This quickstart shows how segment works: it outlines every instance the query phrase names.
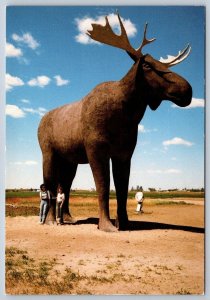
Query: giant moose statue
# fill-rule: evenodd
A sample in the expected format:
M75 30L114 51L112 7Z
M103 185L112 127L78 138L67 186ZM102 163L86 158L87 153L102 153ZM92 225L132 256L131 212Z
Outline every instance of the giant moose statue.
M64 220L71 221L71 215L69 209L69 195L72 182L75 176L78 164L90 164L94 178L98 195L99 207L99 229L105 231L126 230L128 223L128 218L126 209L131 158L137 142L138 125L143 117L148 104L152 110L156 110L163 100L169 100L181 107L185 107L191 103L192 89L189 83L183 78L170 70L171 67L184 60L190 52L189 45L175 57L170 57L165 60L158 61L148 54L144 55L142 51L143 47L155 40L146 38L147 23L146 23L142 44L138 49L134 49L130 44L122 21L118 13L121 32L119 36L112 31L107 16L105 26L97 24L92 24L92 30L87 33L94 40L125 50L134 61L133 65L126 75L119 81L112 81L99 84L86 96L80 101L57 108L47 113L42 119L38 131L38 137L43 156L43 172L44 182L52 194L56 195L56 189L59 183L63 186L67 200L64 204ZM110 220L109 207L110 173L110 159L112 163L112 168L117 200L117 217L115 227ZM52 200L47 218L46 223L55 222L55 204Z

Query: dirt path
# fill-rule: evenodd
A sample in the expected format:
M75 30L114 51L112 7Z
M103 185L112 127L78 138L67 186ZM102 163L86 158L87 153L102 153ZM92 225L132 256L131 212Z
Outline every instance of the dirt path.
M80 220L77 225L50 226L38 224L38 217L6 217L6 245L28 250L29 255L37 260L50 259L56 258L58 263L56 267L61 273L68 267L85 277L71 293L78 294L202 294L204 290L204 208L199 205L180 205L176 208L169 206L151 206L145 207L145 213L140 215L132 216L131 223L131 230L117 233L105 233L97 229L97 220L93 218ZM87 285L87 278L92 279L91 284Z

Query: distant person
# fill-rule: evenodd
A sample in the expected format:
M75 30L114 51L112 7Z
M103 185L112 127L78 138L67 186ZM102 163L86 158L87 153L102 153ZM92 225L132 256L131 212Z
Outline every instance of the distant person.
M62 186L59 185L57 191L56 205L57 209L57 224L63 224L63 206L65 199L65 194L64 194Z
M142 190L137 192L135 195L135 200L137 201L137 205L136 212L139 213L143 213L143 209L142 211L144 198L143 192L143 188Z
M50 197L50 192L47 190L45 185L43 184L41 184L40 187L40 202L41 200L40 205L40 224L44 224L46 219L49 205Z

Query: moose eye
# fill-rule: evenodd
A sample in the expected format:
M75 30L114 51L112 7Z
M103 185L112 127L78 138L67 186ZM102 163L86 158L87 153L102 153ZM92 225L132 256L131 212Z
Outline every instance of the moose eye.
M144 62L142 65L144 69L148 70L151 69L150 65L148 63Z

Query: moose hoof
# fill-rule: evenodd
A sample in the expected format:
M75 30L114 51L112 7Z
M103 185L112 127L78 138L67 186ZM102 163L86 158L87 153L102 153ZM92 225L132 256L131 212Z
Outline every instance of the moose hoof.
M65 223L71 224L75 224L77 221L78 220L69 215L64 215L63 219Z
M70 217L67 222L67 223L71 224L75 224L77 221L78 220L72 217Z
M128 230L129 226L128 225L128 219L127 217L125 218L120 220L117 218L116 217L115 224L116 228L120 231Z
M45 223L43 224L50 225L57 225L57 224L56 220L48 220L50 221L45 221Z
M114 226L113 225L110 221L100 221L98 227L98 229L106 232L116 232L119 230Z

